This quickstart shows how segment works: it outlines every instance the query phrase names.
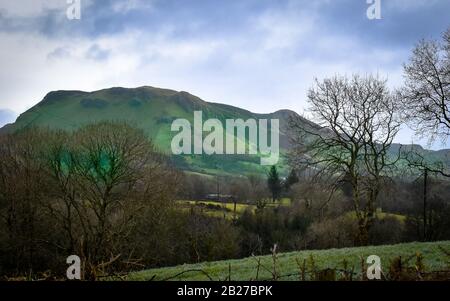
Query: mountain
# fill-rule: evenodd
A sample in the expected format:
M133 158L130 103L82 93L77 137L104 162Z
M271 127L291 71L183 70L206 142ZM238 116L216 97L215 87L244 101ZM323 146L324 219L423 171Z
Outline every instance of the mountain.
M288 148L289 142L286 134L287 122L292 115L296 115L294 111L282 110L269 114L258 114L239 108L223 104L208 102L188 93L146 86L132 89L124 88L112 88L92 92L74 91L56 91L48 93L41 102L18 117L17 121L4 127L2 131L7 132L13 132L31 126L39 126L57 129L74 130L87 124L106 120L125 121L143 130L154 142L161 151L170 153L171 138L178 133L170 131L172 122L179 117L189 120L193 126L194 111L203 111L203 121L210 118L218 118L225 127L225 119L280 119L280 147L282 153ZM176 165L183 169L201 173L213 174L217 172L235 174L244 174L252 172L262 172L267 168L260 165L260 157L256 155L229 155L225 156L215 155L211 156L203 155L185 155L181 156L173 156Z
M143 130L161 151L171 154L170 147L172 139L176 132L171 132L171 124L175 119L182 118L189 120L193 126L194 111L203 111L203 121L210 118L215 118L220 120L225 127L225 119L280 119L280 148L281 156L279 164L281 174L285 175L288 171L284 163L282 156L289 147L289 140L287 136L288 121L291 116L296 116L313 128L319 128L317 125L299 116L294 112L289 110L282 110L267 114L258 114L233 106L205 101L187 92L145 86L137 88L110 88L92 92L74 91L56 91L48 93L41 102L18 117L16 122L3 127L0 132L14 132L32 126L40 126L71 131L80 128L84 125L101 121L125 121ZM267 167L260 165L260 155L182 155L180 156L171 156L177 166L182 169L205 174L224 174L243 175L256 172L260 173L266 171ZM450 150L431 151L423 149L420 145L409 145L408 148L413 149L433 160L440 160L450 166ZM390 148L393 154L398 152L400 144L395 144Z

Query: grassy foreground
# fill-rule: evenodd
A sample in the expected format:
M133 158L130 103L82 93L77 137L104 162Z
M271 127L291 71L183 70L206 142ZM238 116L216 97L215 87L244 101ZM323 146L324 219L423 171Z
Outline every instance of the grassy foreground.
M315 265L318 269L334 268L343 269L344 258L348 263L347 269L354 269L354 273L361 273L361 257L365 261L369 255L376 255L380 257L383 270L388 270L391 261L396 257L401 256L405 259L415 256L417 252L423 255L426 271L434 271L448 269L450 265L449 259L439 247L450 250L450 241L427 243L408 243L393 245L321 250L303 251L277 254L276 272L281 275L280 280L298 280L299 267L298 263L305 260L309 263L312 254ZM244 259L210 262L147 270L133 273L128 276L128 280L140 281L151 280L189 280L193 281L208 280L225 280L231 273L231 280L242 281L255 280L258 266L258 259L261 259L258 280L272 280L272 273L268 270L273 270L273 256L262 256ZM409 265L413 265L415 259L411 258Z

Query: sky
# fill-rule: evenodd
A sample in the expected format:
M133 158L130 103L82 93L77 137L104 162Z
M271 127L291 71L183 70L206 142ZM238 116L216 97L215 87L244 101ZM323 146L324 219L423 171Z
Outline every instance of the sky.
M260 113L272 112L281 109L290 109L307 116L307 91L316 77L320 79L338 74L375 73L388 79L389 87L396 88L402 86L402 64L407 61L414 46L421 39L438 39L450 24L450 0L381 0L381 20L370 20L366 15L370 0L95 0L81 0L81 19L69 20L66 13L73 0L0 0L0 126L8 122L40 101L49 92L55 90L78 90L91 91L112 87L137 87L146 85L188 92L208 101L225 103ZM402 143L424 143L405 128L395 141ZM446 145L439 143L428 146L436 149L450 146L449 140Z

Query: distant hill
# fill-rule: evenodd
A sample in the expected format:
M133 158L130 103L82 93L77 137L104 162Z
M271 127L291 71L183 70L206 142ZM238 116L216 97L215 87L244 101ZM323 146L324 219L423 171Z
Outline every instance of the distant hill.
M124 88L112 88L92 92L74 91L56 91L48 93L41 102L18 117L17 121L4 127L2 132L12 132L32 126L39 126L57 129L74 130L91 123L108 120L128 122L141 129L152 139L157 147L163 152L170 153L170 144L173 137L176 133L170 131L172 121L178 118L188 119L193 125L193 112L199 110L203 112L203 119L216 118L222 121L224 125L226 119L280 119L280 146L282 153L288 148L289 142L286 133L287 122L291 115L296 115L294 111L282 110L268 114L259 114L228 105L203 101L199 98L186 92L182 92L146 86L132 89ZM261 172L266 169L260 165L259 155L240 155L214 156L200 155L186 155L184 156L173 156L176 165L183 169L202 173L213 174L217 172L235 174L246 174L252 172Z
M92 92L74 91L56 91L48 93L41 102L19 116L15 122L2 128L0 132L14 132L32 126L41 126L55 129L74 130L84 125L101 121L125 121L143 130L161 151L171 154L170 149L171 140L176 133L170 131L172 121L178 118L185 118L193 123L194 111L202 111L204 120L211 118L217 118L225 125L225 119L280 119L280 148L283 155L289 148L289 140L286 134L288 121L291 116L298 116L295 112L288 110L282 110L267 114L258 114L233 106L205 101L187 92L145 86L137 88L110 88ZM268 168L260 165L260 159L258 155L185 155L171 157L179 168L205 174L222 174L243 175L256 172L264 172ZM433 151L424 150L421 146L412 146L419 149L427 156L449 160L449 150ZM281 158L279 164L282 174L286 174L287 170ZM312 122L300 117L307 124L315 126ZM400 145L393 145L392 152L396 151Z

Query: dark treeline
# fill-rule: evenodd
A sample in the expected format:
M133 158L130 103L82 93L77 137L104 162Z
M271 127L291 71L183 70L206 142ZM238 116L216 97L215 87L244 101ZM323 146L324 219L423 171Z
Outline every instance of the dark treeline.
M199 201L209 192L217 190L217 181L223 194L232 193L238 203L254 205L255 210L248 209L234 221L230 221L240 233L240 256L268 254L275 243L280 251L288 251L306 249L323 249L341 247L349 247L361 245L358 235L358 224L348 183L342 181L337 188L322 180L318 180L308 176L303 176L299 175L294 184L286 185L289 177L280 180L281 191L278 199L273 203L267 179L253 175L237 178L227 177L207 178L200 176L191 176L185 179L187 183L180 198ZM390 244L413 241L433 241L450 239L450 183L447 179L437 176L429 177L427 184L427 206L424 210L424 181L423 176L407 179L396 177L384 184L377 199L366 244L373 245ZM426 228L424 233L424 213L427 217ZM290 201L290 205L282 204L282 199Z
M33 128L14 134L0 136L0 275L12 277L18 276L37 277L41 275L64 277L67 266L65 260L71 254L79 255L82 260L83 279L96 279L101 276L145 267L171 265L179 263L234 257L238 248L228 242L237 240L229 224L191 212L178 211L174 201L183 175L172 168L164 156L158 153L143 132L125 124L115 123L101 123L87 126L72 133Z
M82 259L83 279L93 279L140 269L265 254L276 244L279 251L341 247L358 246L358 225L345 184L332 192L330 186L293 171L287 179L274 179L270 172L267 178L255 175L237 177L207 177L181 173L175 170L165 156L157 152L152 144L142 132L128 125L119 123L101 123L87 126L72 133L33 128L14 134L0 136L0 274L4 277L27 277L34 279L41 277L64 278L67 256L74 254ZM428 189L427 225L424 232L423 182L420 176L415 182L395 180L384 186L379 197L377 207L396 215L379 213L370 229L368 244L389 244L409 241L450 239L449 183L434 177L429 180ZM209 193L216 191L219 183L220 194L232 195L235 203L253 205L232 219L205 214L199 207L191 206L187 211L178 200L200 200ZM271 189L275 181L278 193L274 204ZM281 199L291 199L291 205L281 204Z

